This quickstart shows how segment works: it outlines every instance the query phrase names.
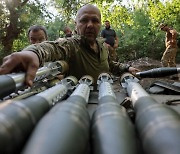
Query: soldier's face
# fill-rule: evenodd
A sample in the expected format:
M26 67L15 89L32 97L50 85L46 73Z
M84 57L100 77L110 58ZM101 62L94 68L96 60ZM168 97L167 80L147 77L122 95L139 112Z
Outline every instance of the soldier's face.
M43 42L43 41L47 40L46 36L43 30L39 30L37 31L30 31L29 36L29 40L30 44L34 44Z
M80 35L82 35L86 37L90 42L94 42L96 39L100 30L101 24L101 17L100 13L97 9L90 7L85 7L80 10L76 19L76 23L77 33Z
M167 28L169 27L165 26L160 29L163 31L167 31L169 29Z
M110 28L110 23L109 22L105 22L105 26L106 28Z

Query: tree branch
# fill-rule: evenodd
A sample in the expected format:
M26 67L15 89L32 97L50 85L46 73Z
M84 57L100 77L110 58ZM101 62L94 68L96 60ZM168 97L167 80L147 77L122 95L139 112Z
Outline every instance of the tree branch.
M25 0L25 1L21 3L21 6L27 5L25 4L30 0Z

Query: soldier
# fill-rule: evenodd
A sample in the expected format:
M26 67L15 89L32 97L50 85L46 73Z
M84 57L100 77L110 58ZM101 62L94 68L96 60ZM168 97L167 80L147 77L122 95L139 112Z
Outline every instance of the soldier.
M101 35L101 37L105 38L105 45L108 47L110 56L112 59L112 60L117 61L118 59L118 58L117 54L115 50L118 46L118 40L119 40L114 29L111 29L110 23L107 19L105 22L105 28L106 29L102 30Z
M40 43L47 40L48 39L46 29L42 26L38 25L35 25L31 26L28 30L28 39L30 44L33 44Z
M136 73L138 70L135 68L128 65L123 65L117 62L109 61L108 58L108 52L107 48L103 46L103 42L98 40L97 37L100 30L101 24L101 14L98 8L91 4L87 4L80 8L77 13L76 17L75 22L77 33L76 37L65 38L58 41L47 41L29 46L20 52L17 52L5 57L3 63L0 68L0 74L6 74L16 70L17 68L26 71L26 85L32 86L34 78L38 68L44 64L47 61L66 60L69 65L69 75L73 75L79 79L84 75L89 75L93 77L96 82L98 75L103 72L107 72L112 71L115 75L119 75L127 70L131 73Z
M71 37L72 36L72 32L70 28L69 27L65 27L64 30L65 37Z
M164 53L163 54L161 61L163 66L166 67L176 67L176 61L177 47L178 49L177 44L177 33L175 29L171 28L166 24L161 23L160 26L160 28L161 30L166 32L166 36L165 43L166 49Z

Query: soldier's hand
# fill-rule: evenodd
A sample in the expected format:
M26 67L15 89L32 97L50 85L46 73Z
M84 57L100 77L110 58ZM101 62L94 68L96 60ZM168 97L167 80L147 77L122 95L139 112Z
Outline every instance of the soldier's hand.
M118 44L115 43L114 46L114 48L118 48Z
M21 52L17 52L5 57L1 66L0 67L0 74L6 74L14 72L18 72L22 71L26 72L26 74L25 81L28 86L32 86L33 82L34 79L37 71L39 67L39 61L38 56L34 53L30 51L23 51Z
M110 45L104 42L104 44L107 48L112 47Z
M132 67L131 68L130 66L128 71L132 74L134 75L138 72L140 72L140 70L136 68Z

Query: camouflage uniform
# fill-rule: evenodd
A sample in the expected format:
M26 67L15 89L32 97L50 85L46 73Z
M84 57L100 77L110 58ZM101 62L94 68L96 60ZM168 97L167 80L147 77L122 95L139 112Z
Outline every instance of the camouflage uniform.
M109 54L110 58L114 61L118 61L118 56L115 48L110 46L108 47L109 51Z
M166 48L165 52L164 52L161 60L164 67L176 67L176 60L177 48Z
M176 30L175 30L171 28L169 28L167 32L166 30L166 37L165 41L166 49L162 56L161 61L164 67L176 67L176 61L177 47L178 49L177 44L177 34Z
M64 60L68 62L69 66L69 71L68 75L72 75L78 78L79 79L84 75L89 75L93 77L96 83L97 78L101 72L107 72L111 71L114 75L119 75L123 72L128 70L129 65L123 65L117 62L110 61L108 57L108 51L106 47L103 44L102 40L98 39L97 38L98 49L99 47L99 52L98 54L93 51L87 43L85 38L77 35L77 36L69 38L63 38L58 40L60 41L47 41L39 44L31 45L23 50L35 52L38 56L40 61L40 66L41 66L45 63L43 62L49 61Z

